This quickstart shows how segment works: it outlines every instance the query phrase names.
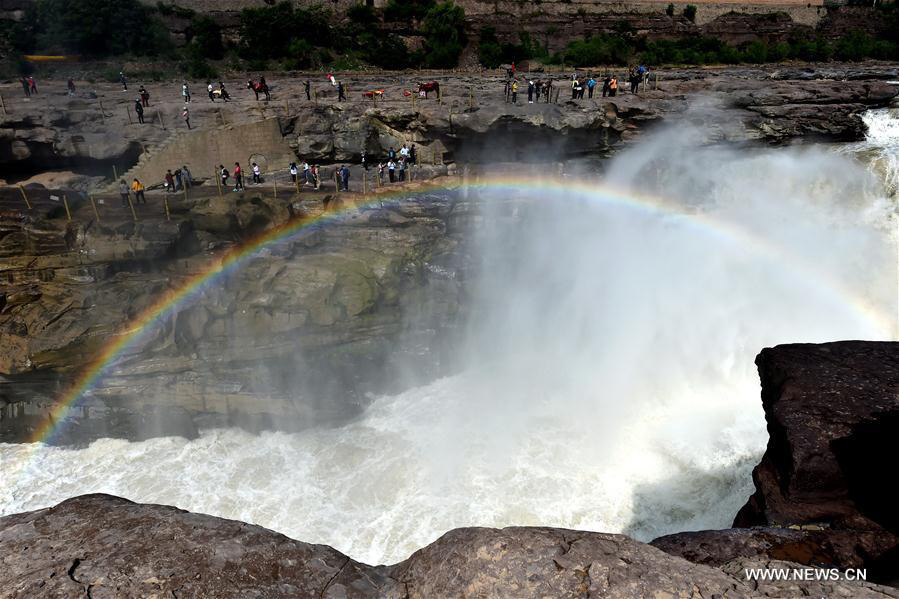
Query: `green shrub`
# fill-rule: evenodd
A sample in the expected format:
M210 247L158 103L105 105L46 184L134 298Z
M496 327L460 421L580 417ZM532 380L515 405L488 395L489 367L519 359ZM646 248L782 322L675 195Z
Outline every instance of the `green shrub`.
M218 78L219 74L215 68L207 62L201 58L196 57L192 57L178 64L180 72L193 79L213 79Z
M667 16L672 17L674 16L675 12L675 6L673 3L669 3L669 4L666 8L665 12Z
M384 17L385 21L396 22L410 22L414 20L418 21L424 18L427 14L436 4L435 0L389 0L384 10Z
M191 52L199 57L211 59L221 59L224 54L224 48L221 33L221 28L214 20L207 16L198 16L193 18L187 33L188 42L188 47Z
M692 22L695 22L696 15L697 11L697 7L694 5L687 5L684 9L683 14L685 18Z
M348 18L354 23L362 25L370 25L377 22L377 17L371 7L365 4L356 4L349 8L347 12Z

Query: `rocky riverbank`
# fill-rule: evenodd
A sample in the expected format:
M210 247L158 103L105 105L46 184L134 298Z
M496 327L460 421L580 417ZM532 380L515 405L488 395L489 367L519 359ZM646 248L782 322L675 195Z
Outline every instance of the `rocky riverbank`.
M737 519L736 525L762 522L764 527L681 533L643 544L621 535L536 527L455 529L395 566L367 566L326 546L301 543L260 527L155 505L142 505L102 494L73 498L54 507L0 518L0 597L142 596L289 597L600 597L630 599L637 597L849 597L865 599L899 597L895 582L899 550L893 512L879 509L860 488L879 483L872 469L882 462L881 442L895 438L899 391L899 343L842 342L819 345L788 345L764 350L758 360L763 386L763 401L771 435L768 452L755 474L757 493ZM747 580L746 569L791 570L805 568L866 568L869 580ZM762 473L792 463L791 482L773 480ZM816 460L802 458L814 446L822 451ZM778 503L758 499L778 495Z

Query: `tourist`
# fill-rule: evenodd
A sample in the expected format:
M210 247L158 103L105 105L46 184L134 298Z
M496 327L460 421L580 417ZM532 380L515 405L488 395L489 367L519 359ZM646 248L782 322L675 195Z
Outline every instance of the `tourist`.
M403 183L406 179L406 158L401 158L398 165L399 167L399 175L398 180Z
M261 170L259 166L256 162L252 162L252 169L253 183L259 185L257 184L261 184Z
M186 124L188 129L190 130L191 128L189 110L187 105L186 104L183 108L182 117Z
M516 104L517 104L517 100L518 84L517 80L513 80L512 82L511 91L511 103Z
M30 86L27 78L23 76L22 78L21 76L20 82L22 86L26 97L30 97L31 94L30 90Z
M219 84L220 99L226 102L230 100L230 96L226 89L225 88L224 83L220 81Z
M186 104L187 103L191 101L191 98L189 89L188 85L185 81L182 86L182 94L183 100Z
M387 165L382 161L378 163L378 183L381 187L384 183L384 172Z
M408 159L411 165L415 165L417 162L417 153L416 148L414 144L412 144L409 150Z
M124 207L129 204L129 187L125 180L126 179L120 179L119 189L121 200L121 205Z
M186 190L192 187L193 182L191 173L186 164L181 167L183 184Z
M362 149L361 152L360 158L360 162L364 170L366 171L368 170L368 166L366 158L366 153L364 149Z
M221 189L227 189L228 183L227 183L230 176L229 171L223 166L225 165L220 165L219 169L220 169Z
M150 98L149 92L145 89L143 85L139 87L139 91L141 102L144 107L149 107L149 96Z
M36 82L33 76L29 76L28 78L29 84L29 90L32 95L36 95L38 92L36 85Z
M396 158L396 152L393 147L390 147L388 151L387 156L388 160L392 160Z
M343 165L340 169L340 178L342 185L343 191L349 191L348 187L350 175L350 171L347 165Z
M578 80L576 75L574 75L571 82L572 98L572 100L577 99L577 94Z
M309 165L308 161L304 161L303 168L303 185L312 184L311 175L310 165Z
M304 83L304 89L307 100L308 101L312 100L311 99L311 83L308 79Z
M289 172L293 183L296 184L298 176L298 167L296 162L291 162L289 166Z
M527 92L528 96L528 103L531 104L533 103L533 97L535 89L534 81L529 79L528 84L528 88Z
M134 178L131 187L132 192L134 193L135 203L142 203L146 204L144 192L144 187L142 183L136 178Z
M139 124L144 124L144 112L142 103L140 97L135 99L134 107L135 111Z
M67 82L68 94L70 96L74 96L76 92L76 88L73 79L69 78Z
M594 90L596 83L596 81L591 74L587 82L588 98L593 99Z
M127 81L123 71L120 71L119 76L120 83L121 83L123 87L123 91L127 91Z
M239 162L235 162L234 172L233 172L235 180L235 186L233 191L242 191L244 190L242 178L242 171Z
M602 97L607 97L610 91L610 87L611 77L608 73L603 80Z
M409 152L408 148L404 143L403 145L399 152L399 156L401 160L408 158Z
M345 96L344 87L343 83L342 82L338 82L337 88L338 94L338 102L342 102L346 100Z
M320 187L319 167L313 164L310 168L311 175L313 183L314 190L318 190Z
M270 91L264 76L260 76L259 84L260 90L264 93L266 101L270 101L271 99Z
M164 185L166 192L170 193L175 191L174 178L171 170L168 169L165 175Z
M183 187L182 177L182 173L180 168L176 168L174 175L174 191L180 191Z
M328 72L327 77L332 87L336 87L337 85L337 81L334 75Z
M395 182L395 174L396 164L393 159L389 159L387 165L389 182L391 183Z
M618 80L616 76L612 76L610 80L609 87L609 96L614 98L617 94L618 86Z
M207 82L207 86L208 96L210 100L213 104L215 100L214 95L214 90L213 86L211 82Z

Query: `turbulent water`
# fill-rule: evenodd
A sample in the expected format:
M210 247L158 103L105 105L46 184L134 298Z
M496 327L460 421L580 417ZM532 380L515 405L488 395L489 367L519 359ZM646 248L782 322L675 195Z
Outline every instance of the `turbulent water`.
M896 272L893 203L877 178L885 176L881 163L866 159L876 177L852 157L828 150L737 152L689 146L689 131L665 133L616 159L601 183L626 192L526 189L486 191L487 217L477 243L485 275L474 294L475 314L463 353L471 364L462 374L374 401L360 420L339 428L254 435L235 430L206 430L197 441L169 438L136 443L105 439L79 450L23 445L0 445L4 479L0 500L4 514L45 506L79 493L100 491L261 524L305 541L327 543L365 563L393 563L455 526L535 524L628 533L642 539L677 530L727 526L752 489L750 474L767 441L753 358L760 348L782 342L893 338L896 328ZM884 137L855 150L890 157L896 122L886 121Z

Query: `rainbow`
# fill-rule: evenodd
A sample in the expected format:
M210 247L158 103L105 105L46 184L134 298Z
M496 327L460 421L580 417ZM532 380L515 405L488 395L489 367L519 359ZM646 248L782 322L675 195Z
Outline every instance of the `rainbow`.
M162 294L114 336L82 371L54 405L44 423L32 434L30 441L35 444L52 441L54 434L61 430L71 409L99 382L125 351L139 342L154 325L198 297L201 292L270 246L292 240L312 228L347 217L362 209L425 193L461 187L457 179L451 184L425 184L368 195L362 202L345 202L345 207L313 217L294 219L267 231L211 259L201 271L185 280L177 287ZM894 321L880 313L852 290L845 288L826 273L786 252L784 248L774 245L768 240L702 213L686 213L676 204L663 199L613 188L595 181L541 178L529 176L525 178L499 177L486 178L464 185L462 189L523 193L555 194L681 218L684 223L736 243L745 244L776 263L784 263L809 277L811 282L840 301L849 305L879 330L892 330Z

